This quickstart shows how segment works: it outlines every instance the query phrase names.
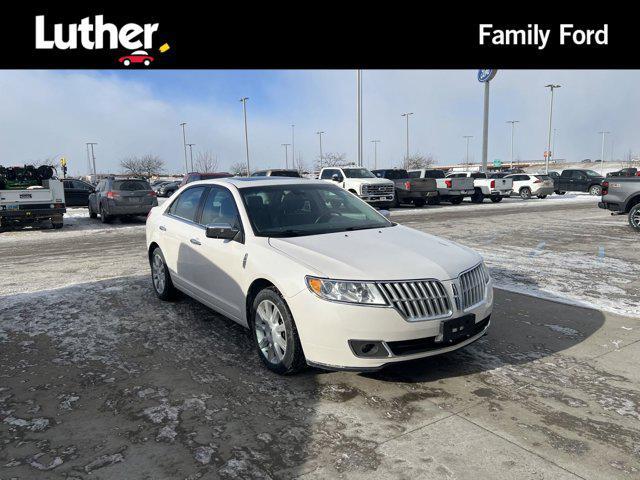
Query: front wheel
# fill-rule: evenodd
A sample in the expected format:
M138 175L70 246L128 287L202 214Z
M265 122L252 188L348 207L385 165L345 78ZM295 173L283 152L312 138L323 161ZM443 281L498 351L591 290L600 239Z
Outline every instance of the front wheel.
M602 190L600 185L594 185L589 188L589 194L593 196L600 196Z
M640 204L637 204L630 210L629 215L629 223L632 228L639 232L640 232Z
M162 300L166 301L175 298L177 292L173 284L162 252L160 248L156 247L153 251L150 259L151 267L152 282L156 295Z
M520 197L525 200L530 199L531 197L531 192L530 188L526 187L524 187L520 189Z
M252 307L251 324L254 342L261 360L267 368L276 373L283 375L292 374L298 372L305 366L306 362L293 317L283 298L275 287L269 287L260 291L253 301Z

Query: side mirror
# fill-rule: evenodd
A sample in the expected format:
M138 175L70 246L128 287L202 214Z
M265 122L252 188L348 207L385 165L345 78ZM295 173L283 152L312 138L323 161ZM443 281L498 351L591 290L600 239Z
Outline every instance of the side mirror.
M338 174L333 174L332 176L332 180L336 182L341 182L342 180L341 176Z
M205 227L206 229L206 237L209 238L231 240L235 239L239 232L239 229L233 227L229 224L210 224Z
M390 211L388 210L379 210L379 213L384 217L388 219L390 218Z

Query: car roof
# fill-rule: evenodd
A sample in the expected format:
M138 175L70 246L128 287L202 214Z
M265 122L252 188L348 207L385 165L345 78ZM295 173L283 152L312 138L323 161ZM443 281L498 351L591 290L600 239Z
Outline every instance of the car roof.
M209 185L213 184L224 185L232 185L239 189L245 188L266 186L285 185L329 185L325 180L316 180L304 178L282 177L228 177L225 178L202 180L189 183L188 186L197 185Z

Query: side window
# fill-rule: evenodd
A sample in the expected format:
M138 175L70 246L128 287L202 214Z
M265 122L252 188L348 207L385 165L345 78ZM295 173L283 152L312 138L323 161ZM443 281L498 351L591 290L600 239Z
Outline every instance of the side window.
M202 225L215 224L229 224L232 226L239 226L239 216L235 200L230 191L225 188L215 186L210 188L204 204L200 222Z
M65 189L69 189L73 188L72 186L72 182L68 180L65 180L63 183L63 185Z
M326 169L322 171L321 179L331 179L333 175L334 174L338 172L334 169Z
M582 172L578 171L573 171L572 176L572 178L579 180L580 180L586 177L585 176Z
M411 171L409 172L408 173L408 178L420 178L420 171Z
M195 221L196 216L201 197L206 187L194 187L186 190L174 201L169 210L170 214L183 219L191 221Z

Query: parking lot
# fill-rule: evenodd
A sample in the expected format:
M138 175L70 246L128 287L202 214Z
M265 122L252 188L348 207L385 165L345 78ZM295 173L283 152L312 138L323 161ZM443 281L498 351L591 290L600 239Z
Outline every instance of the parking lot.
M4 280L0 285L0 479L13 478L422 478L463 479L496 478L603 479L640 477L640 256L637 233L628 228L625 217L613 217L596 207L596 197L569 194L540 200L509 199L497 204L394 209L391 220L470 246L483 255L498 286L490 333L474 344L456 352L366 374L309 369L294 377L278 377L263 368L244 329L185 296L172 304L158 301L151 286L144 237L144 219L106 225L89 219L85 209L70 209L63 229L9 232L0 236L0 265Z

